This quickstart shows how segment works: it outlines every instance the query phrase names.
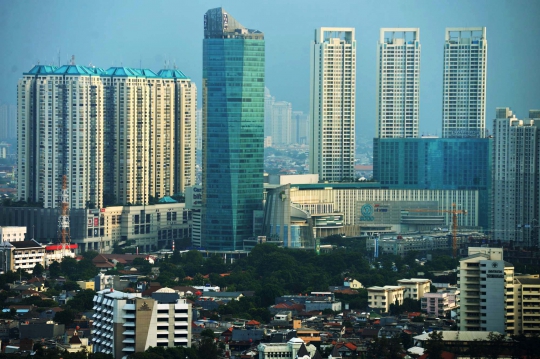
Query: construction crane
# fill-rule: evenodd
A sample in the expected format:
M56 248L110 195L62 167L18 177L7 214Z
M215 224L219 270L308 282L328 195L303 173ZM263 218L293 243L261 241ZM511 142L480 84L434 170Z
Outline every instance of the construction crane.
M452 213L452 241L453 257L456 258L457 256L457 214L467 214L467 210L461 210L456 208L456 204L452 202L452 210L423 209L409 209L406 211L413 212L425 212L448 213Z
M70 250L69 223L69 196L67 186L67 176L63 174L62 181L62 189L60 199L60 214L58 220L59 233L62 259L65 257L67 252L71 252Z

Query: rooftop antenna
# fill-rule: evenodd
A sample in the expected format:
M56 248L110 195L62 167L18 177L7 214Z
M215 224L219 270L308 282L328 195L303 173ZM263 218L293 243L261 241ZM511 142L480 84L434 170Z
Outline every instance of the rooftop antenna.
M173 67L175 71L177 68L176 64L176 60L174 60L174 66Z
M70 63L70 65L75 65L75 55L72 55Z
M60 47L58 50L58 67L62 66L61 65L61 58Z

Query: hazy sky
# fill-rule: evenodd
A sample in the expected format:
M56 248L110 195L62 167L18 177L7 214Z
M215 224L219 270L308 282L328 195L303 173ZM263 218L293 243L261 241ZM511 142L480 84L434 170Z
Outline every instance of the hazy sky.
M266 84L276 99L291 102L294 110L307 111L309 106L309 51L315 28L324 26L355 27L357 44L357 96L356 109L357 133L372 137L375 129L376 51L380 27L419 27L422 47L420 97L420 133L441 133L443 48L445 27L486 26L488 43L487 126L491 130L495 107L510 106L519 117L526 117L529 109L540 107L540 1L461 0L445 1L428 0L424 1L262 0L156 0L152 1L92 0L24 1L0 0L0 103L16 103L16 85L23 72L30 70L36 64L58 64L59 50L61 64L67 63L71 55L75 55L77 64L107 68L113 66L147 67L157 72L169 61L175 64L201 88L202 63L203 16L207 9L221 6L244 26L264 31L266 41Z

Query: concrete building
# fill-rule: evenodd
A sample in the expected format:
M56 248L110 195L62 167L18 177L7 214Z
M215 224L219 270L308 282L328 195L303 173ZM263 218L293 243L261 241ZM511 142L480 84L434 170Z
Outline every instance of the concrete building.
M292 207L307 213L311 216L318 214L331 215L338 214L342 215L341 224L333 224L336 233L343 233L348 236L369 235L376 233L396 233L412 231L417 231L418 221L411 222L412 216L402 215L401 211L413 208L424 208L427 204L439 210L447 210L452 208L452 203L457 203L462 209L467 210L467 215L458 216L458 226L463 227L477 227L479 219L479 191L472 190L387 189L377 183L355 182L357 183L334 183L298 184L290 185L290 190L284 201L290 200ZM444 223L447 227L451 222L451 214L441 213L437 223ZM315 237L322 237L321 233L315 233ZM415 216L416 220L423 216Z
M206 11L204 18L203 63L203 160L202 179L203 189L202 244L208 251L234 251L243 249L243 240L254 236L254 213L262 209L263 193L264 139L265 42L263 32L243 26L222 8L217 8Z
M460 294L460 305L457 324L460 331L497 331L505 334L508 322L513 316L507 310L507 298L506 293L513 288L514 276L514 269L513 265L503 260L503 248L470 247L468 256L460 260L458 283Z
M139 247L139 252L148 252L153 249L164 248L171 248L173 240L178 239L189 238L191 234L192 213L184 204L169 200L153 205L129 206L114 206L98 209L79 209L70 211L70 236L72 245L76 244L78 253L90 250L107 252L111 251L114 244L124 245L128 241L134 241L133 246ZM0 207L0 225L15 226L25 225L35 231L35 239L40 242L49 242L52 247L58 242L58 210L53 208L7 207Z
M27 228L24 226L0 226L0 242L11 242L24 241L25 239Z
M430 291L431 280L427 279L419 278L413 278L409 279L404 279L398 280L398 285L404 287L404 292L403 299L408 298L416 300L421 300L425 293L429 293Z
M259 353L258 358L261 359L279 358L288 359L308 359L313 358L318 349L312 344L306 345L302 339L295 337L284 343L260 343L257 347Z
M445 34L444 57L443 98L443 108L442 135L446 138L482 138L486 136L485 113L487 69L487 40L485 27L468 27L464 28L446 28Z
M456 310L459 308L459 291L453 293L449 292L425 293L421 301L421 309L429 315L433 315L439 317L444 317L448 312Z
M45 251L46 251L44 259L44 264L46 268L54 262L60 263L63 259L67 257L72 258L76 258L76 252L78 248L78 244L67 243L64 245L56 243L58 244L49 244L45 246Z
M103 160L104 142L103 85L97 69L74 65L72 64L59 67L38 65L23 74L23 78L19 80L17 93L18 101L18 198L26 201L43 202L44 208L55 208L59 205L58 200L62 187L62 176L66 174L68 182L70 208L84 208L90 204L101 207L103 203L104 165ZM72 137L72 133L79 134Z
M105 205L122 204L147 204L150 200L183 191L184 186L195 184L195 121L196 87L184 74L177 70L162 70L157 74L147 69L116 67L105 70L93 67L77 66L72 59L71 64L59 67L38 65L24 74L18 85L18 195L20 199L43 203L43 208L56 208L62 184L62 176L67 175L69 194L69 207L74 209L101 208Z
M540 188L537 180L540 175L540 141L539 137L540 119L518 120L509 108L497 108L493 134L494 140L493 144L492 215L492 235L493 239L505 242L512 242L520 246L534 246L540 243L539 219L540 209ZM530 115L537 116L535 112L531 111Z
M125 293L108 289L97 292L94 298L93 350L94 353L112 354L116 358L121 358L137 352L142 352L150 347L163 346L167 347L178 346L191 347L191 304L187 303L185 299L181 299L178 293L169 288L163 288L153 293L151 297L144 297L139 293Z
M452 237L450 233L446 232L431 232L433 233L422 234L400 235L382 235L376 240L375 236L372 236L366 240L366 249L373 254L375 245L377 242L379 255L389 254L398 255L405 257L410 252L428 253L437 250L452 250ZM484 237L481 233L475 232L462 232L457 234L457 248L461 247L467 244L470 237Z
M540 276L536 274L534 275L518 275L514 276L514 291L507 293L507 297L510 296L512 300L507 300L506 307L508 313L513 307L513 317L507 315L507 333L516 335L521 333L526 334L540 334L540 310L539 306L540 300ZM511 328L512 319L514 323L513 333Z
M0 242L0 267L2 271L15 271L21 269L29 273L32 273L34 266L37 264L45 265L45 246L42 245L34 240L29 240L27 241L5 242Z
M421 53L420 32L419 28L381 28L378 45L377 62L378 79L377 84L377 115L376 138L417 138L419 133L420 85L420 57Z
M493 138L375 138L373 142L373 178L385 187L399 189L466 189L479 191L479 225L488 230L491 210L490 198L492 174L492 161L491 154L493 142Z
M329 28L323 27L315 30L315 37L311 47L310 114L311 118L310 135L309 167L310 173L318 174L321 181L335 182L354 179L355 137L356 58L355 28Z
M402 305L403 303L405 287L401 286L397 286L385 285L384 287L376 286L371 287L367 288L368 294L368 306L373 309L379 309L385 313L389 312L390 306L391 304L395 304Z

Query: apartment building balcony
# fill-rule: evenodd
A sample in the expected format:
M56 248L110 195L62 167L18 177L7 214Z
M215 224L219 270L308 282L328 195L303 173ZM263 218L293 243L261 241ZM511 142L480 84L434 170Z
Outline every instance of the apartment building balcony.
M123 348L122 351L125 352L135 352L135 348L131 346L127 346Z
M133 338L127 338L123 340L122 343L125 344L135 344L135 339Z
M133 330L128 329L126 330L122 333L125 336L135 335L135 331Z

